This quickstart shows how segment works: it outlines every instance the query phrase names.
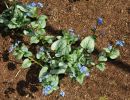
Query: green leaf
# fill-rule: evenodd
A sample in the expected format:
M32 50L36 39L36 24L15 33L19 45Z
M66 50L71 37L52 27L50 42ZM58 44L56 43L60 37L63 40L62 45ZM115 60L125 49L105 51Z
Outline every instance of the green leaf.
M23 44L21 48L22 51L24 52L28 52L28 48Z
M101 71L104 71L105 69L105 63L100 63L95 66Z
M47 16L43 15L41 15L38 20L39 28L45 28L46 26L46 22Z
M58 40L54 42L51 46L51 50L57 50L59 48L60 40Z
M110 52L109 56L111 59L115 59L119 57L120 55L120 53L118 49L114 49Z
M31 45L32 44L35 43L35 44L39 43L39 39L35 36L32 36L30 40Z
M24 57L31 57L33 54L29 51L24 53Z
M53 69L55 70L50 70L50 73L53 74L65 74L66 69Z
M98 62L99 61L107 61L107 58L104 56L99 56Z
M39 78L42 78L45 73L47 72L48 68L49 67L42 67L42 69L41 69L39 74Z
M62 55L66 55L69 54L70 50L71 52L71 47L72 46L68 45L67 46L60 50L62 50L61 53L62 51Z
M85 74L81 74L77 76L76 79L80 84L82 84L84 80Z
M39 16L38 13L38 8L36 7L33 7L29 8L28 14L29 12L28 16L32 18L35 18Z
M103 49L106 53L110 53L112 51L108 48L103 48Z
M41 35L45 35L46 32L45 29L38 29L35 34L38 35L43 36Z
M9 29L13 29L17 27L17 26L12 23L9 23L8 25Z
M47 43L51 43L50 44L53 42L54 38L54 36L45 36L45 41L46 39Z
M22 59L23 55L24 57L24 52L23 52L20 50L16 51L14 51L13 54L16 58L17 59Z
M22 68L29 68L31 65L32 64L30 60L28 59L26 59L23 61Z
M22 11L24 12L28 12L28 10L26 9L24 9L26 8L21 5L17 5L16 7Z
M34 29L38 27L38 24L34 21L35 22L31 22L32 29L33 27Z
M45 57L45 53L44 52L40 52L36 54L36 58L39 59L43 60Z
M87 49L88 54L89 53L93 52L95 45L95 41L93 37L91 36L87 36L89 37L84 38L81 42L80 44L82 48Z

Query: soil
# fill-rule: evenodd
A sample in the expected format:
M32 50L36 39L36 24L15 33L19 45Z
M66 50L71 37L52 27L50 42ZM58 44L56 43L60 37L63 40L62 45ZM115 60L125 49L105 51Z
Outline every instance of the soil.
M99 17L103 17L104 21L103 25L99 26L97 32L95 33L98 37L96 43L96 51L101 51L103 47L106 47L110 42L115 43L115 41L120 39L125 41L125 46L120 48L121 55L119 59L112 61L106 62L106 70L103 72L101 72L95 68L91 73L90 77L86 78L82 86L74 81L67 77L63 78L60 83L60 87L65 91L65 97L59 97L59 91L55 91L55 92L48 96L42 95L42 88L38 82L37 76L39 71L38 67L34 65L29 69L23 69L19 66L21 66L21 61L16 60L12 55L7 53L9 46L13 40L13 38L9 36L0 36L0 94L0 100L130 100L130 39L130 0L40 0L45 5L41 11L48 16L47 28L46 29L48 33L54 34L59 32L63 29L74 29L77 35L78 35L82 38L94 33L90 29L96 25L96 19ZM1 13L4 8L3 3L1 1L0 8ZM24 3L30 0L22 0ZM33 1L39 1L35 0ZM94 54L97 55L97 53Z

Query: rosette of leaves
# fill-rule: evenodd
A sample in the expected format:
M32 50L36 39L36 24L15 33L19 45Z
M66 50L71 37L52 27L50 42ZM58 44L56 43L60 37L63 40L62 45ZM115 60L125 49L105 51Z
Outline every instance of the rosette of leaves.
M100 62L95 66L101 71L104 71L105 69L105 62L109 59L107 58L113 59L117 59L120 55L119 49L118 49L114 46L110 46L106 48L103 48L103 52L100 53L98 61Z
M89 73L91 69L94 65L96 65L97 68L102 71L105 69L105 62L106 62L108 58L113 59L115 59L120 55L119 50L114 47L113 46L110 50L109 48L104 48L104 51L99 55L98 64L95 64L94 62L92 58L92 52L94 51L95 45L95 36L88 36L81 40L80 44L78 45L79 41L77 36L68 31L63 31L61 35L59 36L51 36L45 33L46 21L47 17L44 15L38 15L38 10L36 6L31 6L27 4L25 5L17 3L15 5L9 8L0 15L0 23L10 29L16 29L18 28L23 31L24 35L30 36L30 43L33 44L37 44L35 45L43 48L39 50L38 50L36 54L33 54L30 50L29 52L28 47L21 43L17 46L16 46L14 51L13 54L17 59L22 59L23 61L22 68L28 68L34 63L38 65L38 67L42 67L39 73L39 82L42 84L44 92L47 94L49 94L58 89L60 78L59 78L61 74L64 75L68 75L72 78L79 82L81 84L82 84L86 76L89 76Z
M37 19L39 18L38 11L38 7L34 6L32 6L29 4L23 4L15 1L15 3L10 7L3 11L3 12L0 16L0 24L1 26L5 26L9 28L10 29L21 29L19 28L25 29L23 28L27 29L25 28L30 27L30 25L32 22L33 21L39 20ZM44 24L43 28L45 26Z
M16 47L13 53L13 55L17 58L15 59L20 59L25 58L27 59L24 59L22 66L24 68L29 68L31 66L32 62L29 58L30 57L34 56L32 54L24 44L20 44L20 45Z

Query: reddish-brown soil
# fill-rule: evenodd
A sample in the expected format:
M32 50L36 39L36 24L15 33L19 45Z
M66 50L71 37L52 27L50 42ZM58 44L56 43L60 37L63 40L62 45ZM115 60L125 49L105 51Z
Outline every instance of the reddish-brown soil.
M77 34L81 36L82 38L91 34L92 34L91 27L94 26L98 17L104 17L104 24L98 28L98 32L95 34L99 36L97 39L96 49L99 51L104 47L106 47L110 42L114 42L119 39L124 40L125 42L125 46L120 48L121 54L120 59L113 61L109 61L106 65L106 70L103 72L101 72L95 68L91 73L91 76L88 78L86 78L82 86L72 81L67 77L61 80L60 86L65 92L65 97L59 97L59 91L54 92L49 96L45 96L41 94L42 88L38 82L37 77L39 70L36 66L33 66L29 69L21 69L20 61L16 60L11 54L7 54L6 51L11 43L12 39L8 36L4 37L0 36L0 94L0 100L130 100L130 1L128 0L40 0L44 5L43 11L48 17L47 32L54 34L62 29L69 29L71 28L75 30ZM1 12L3 7L1 6L4 4L1 4L0 11ZM27 0L22 1L27 2ZM39 0L34 0L37 1Z

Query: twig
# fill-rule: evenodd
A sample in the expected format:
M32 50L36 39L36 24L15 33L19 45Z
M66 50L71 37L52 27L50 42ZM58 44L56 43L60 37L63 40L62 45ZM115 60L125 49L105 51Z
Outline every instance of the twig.
M8 10L9 7L7 3L5 2L7 1L4 1L5 5L7 8Z
M16 78L21 71L20 69L16 74L15 77Z

